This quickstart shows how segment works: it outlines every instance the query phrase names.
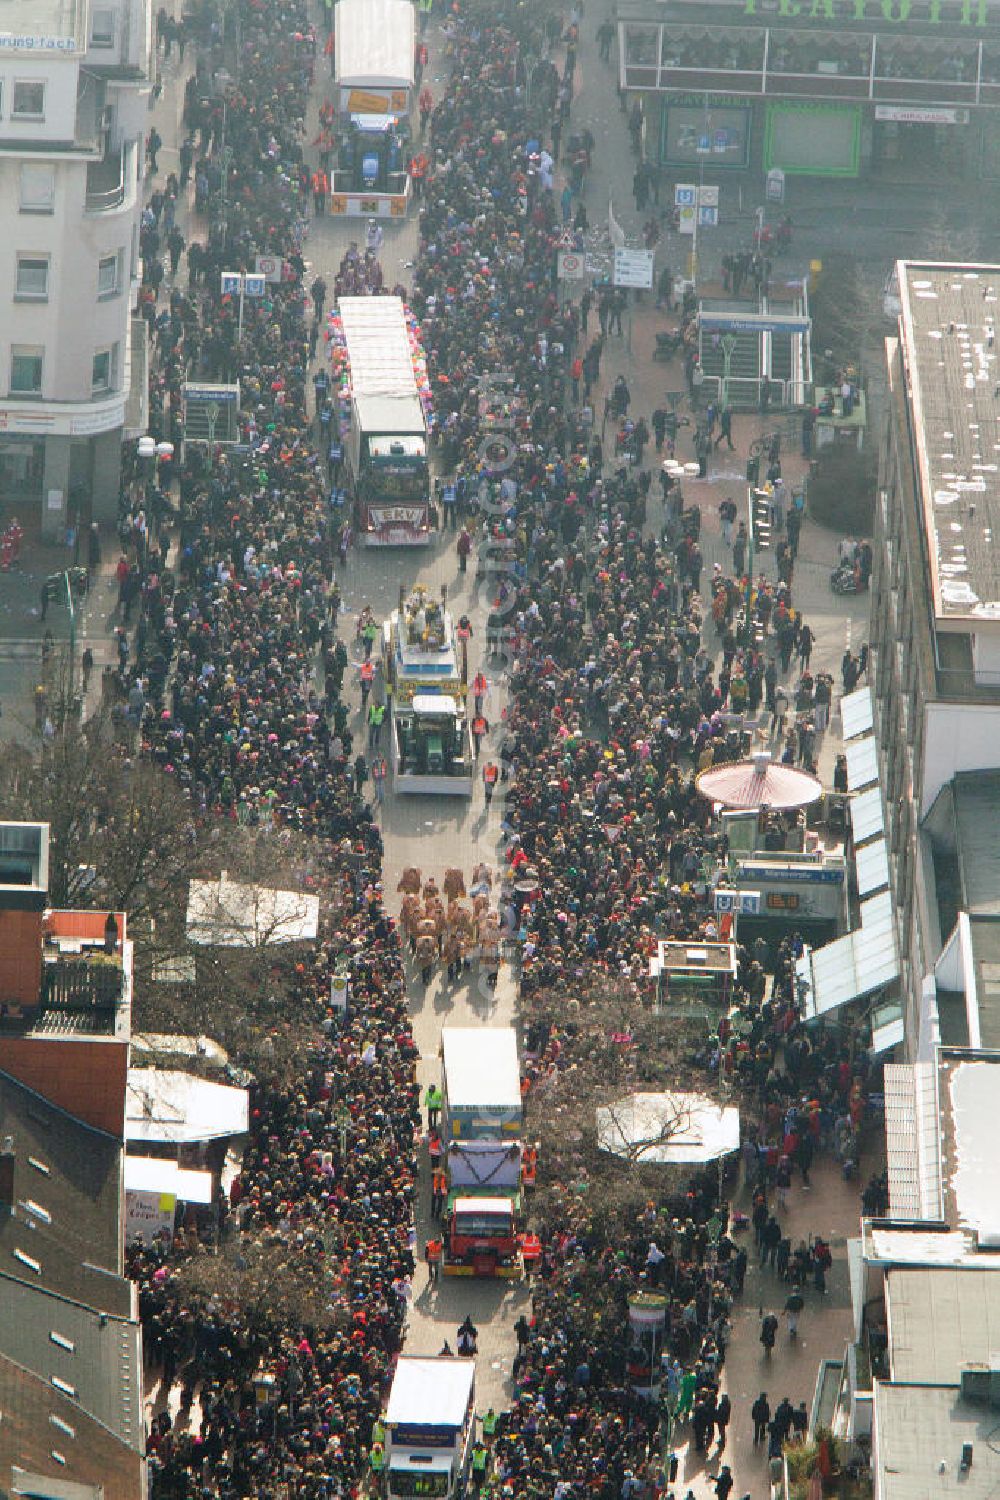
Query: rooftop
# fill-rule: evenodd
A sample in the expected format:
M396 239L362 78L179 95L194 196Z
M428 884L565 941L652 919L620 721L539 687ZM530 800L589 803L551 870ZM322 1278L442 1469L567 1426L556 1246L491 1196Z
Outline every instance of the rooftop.
M5 0L0 16L0 49L5 50L17 45L17 40L33 39L48 44L38 48L39 51L65 50L74 51L79 44L79 35L86 8L82 0ZM62 47L50 44L62 42Z
M0 1358L0 1485L5 1495L20 1496L44 1494L56 1500L135 1500L144 1493L142 1456L86 1411L76 1401L36 1375L13 1362Z
M892 1379L899 1382L932 1385L958 1385L963 1365L987 1363L1000 1347L1000 1278L995 1264L991 1269L948 1266L903 1269L891 1268L887 1273L887 1308Z
M873 1443L879 1470L875 1488L882 1500L926 1500L933 1494L936 1500L948 1500L952 1496L967 1500L991 1500L1000 1482L1000 1456L992 1449L998 1414L995 1409L965 1400L956 1387L877 1383L875 1387L874 1422L878 1440ZM962 1468L963 1447L972 1444L971 1467Z
M142 1358L138 1321L112 1316L14 1278L0 1274L0 1348L4 1357L68 1395L136 1452L143 1452L145 1437L142 1410Z
M912 418L911 431L930 572L932 606L938 626L981 631L987 623L1000 623L1000 553L994 540L1000 535L1000 450L997 427L1000 410L1000 376L995 341L1000 266L900 262L899 270L902 346Z
M114 1138L79 1121L7 1075L0 1072L0 1139L10 1141L14 1156L14 1209L0 1214L0 1269L63 1296L127 1317L131 1308L130 1284L119 1278L122 1248L121 1199L121 1145Z

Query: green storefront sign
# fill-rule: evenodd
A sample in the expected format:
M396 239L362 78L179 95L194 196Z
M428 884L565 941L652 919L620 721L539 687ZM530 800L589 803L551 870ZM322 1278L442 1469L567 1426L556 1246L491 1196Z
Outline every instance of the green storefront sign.
M778 0L777 10L767 7L769 17L858 25L903 25L908 22L945 28L956 26L986 29L989 24L989 0ZM763 8L763 0L745 0L743 14L756 17Z

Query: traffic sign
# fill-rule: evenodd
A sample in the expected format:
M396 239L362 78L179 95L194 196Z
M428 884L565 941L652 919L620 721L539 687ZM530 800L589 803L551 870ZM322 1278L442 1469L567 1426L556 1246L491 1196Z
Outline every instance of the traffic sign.
M719 211L717 206L712 205L700 204L698 210L698 221L699 227L714 227L718 225L718 219Z
M613 281L614 286L647 289L653 286L654 251L616 247L614 252Z
M680 207L678 217L678 230L680 234L694 235L698 210L693 203Z
M695 205L698 198L698 189L696 185L688 184L675 184L674 206L681 208Z
M569 251L559 251L557 258L557 277L561 280L575 280L582 279L584 275L584 256L581 252Z
M752 915L759 914L762 894L758 891L751 891L716 888L714 895L714 909L717 914Z
M283 265L281 257L272 255L257 255L255 261L255 269L257 274L263 276L266 282L270 284L278 284L282 281Z
M247 272L245 276L245 295L249 298L261 298L265 295L266 285L266 276Z

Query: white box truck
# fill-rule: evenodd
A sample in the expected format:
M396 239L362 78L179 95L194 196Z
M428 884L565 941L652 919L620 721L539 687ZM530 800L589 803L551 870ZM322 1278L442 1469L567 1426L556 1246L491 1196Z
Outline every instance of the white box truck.
M353 497L360 542L366 545L427 545L429 538L429 506L428 423L417 377L424 358L408 321L407 310L398 296L340 297L338 307L341 347L334 350L335 367L341 351L346 354L346 365L341 362L340 407L341 432L345 434L345 454L348 482ZM338 325L334 320L334 344L338 343Z
M397 1361L384 1421L386 1436L385 1469L387 1493L391 1500L411 1500L411 1496L448 1500L462 1493L468 1471L475 1434L475 1360L448 1356L426 1357L401 1355Z

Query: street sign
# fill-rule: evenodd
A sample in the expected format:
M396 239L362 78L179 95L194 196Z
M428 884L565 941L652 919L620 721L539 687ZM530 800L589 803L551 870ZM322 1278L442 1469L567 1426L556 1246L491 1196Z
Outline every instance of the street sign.
M696 185L688 184L675 184L674 202L676 207L682 208L695 205L698 198L698 189Z
M616 247L614 252L613 281L614 286L647 289L653 286L654 251Z
M767 172L765 193L767 202L783 204L785 195L785 172L779 168L772 168Z
M680 207L678 218L678 232L682 234L693 235L695 231L698 211L694 203Z
M714 909L717 914L756 915L760 912L761 892L717 888L714 893Z
M241 288L241 273L237 272L222 271L221 276L221 291L223 295L239 296Z
M719 211L717 206L701 204L698 209L698 221L699 227L716 227L718 224L718 217Z
M266 277L262 274L246 273L245 278L245 295L249 298L261 298L265 295L266 287Z
M578 280L583 278L585 257L582 253L573 251L559 251L557 258L557 277L561 280Z
M264 277L265 281L271 284L281 284L283 272L283 263L280 256L268 255L257 255L255 261L255 270L257 274Z
M716 185L702 185L698 191L698 202L700 206L714 206L718 208L720 188Z

